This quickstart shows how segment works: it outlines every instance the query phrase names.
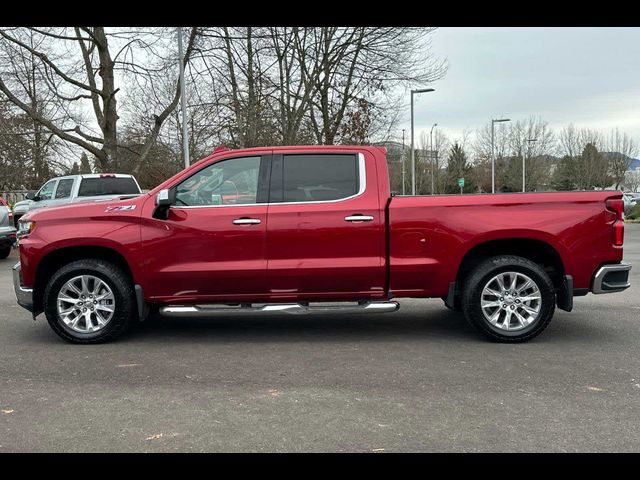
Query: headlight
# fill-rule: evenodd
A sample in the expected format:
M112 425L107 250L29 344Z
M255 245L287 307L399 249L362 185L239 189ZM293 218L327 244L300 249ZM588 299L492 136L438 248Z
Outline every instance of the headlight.
M36 225L35 222L31 221L22 221L22 220L18 222L19 224L18 235L23 236L21 235L26 235L32 233L34 230Z

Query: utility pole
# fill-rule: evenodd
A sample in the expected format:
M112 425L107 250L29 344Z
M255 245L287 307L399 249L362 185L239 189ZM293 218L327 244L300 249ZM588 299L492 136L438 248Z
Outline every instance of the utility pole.
M414 103L413 98L415 93L425 93L435 91L434 89L430 88L428 89L411 90L411 156L412 178L412 195L415 195L416 184L415 171L414 143Z
M491 128L491 153L492 175L492 193L495 193L495 170L494 147L494 124L501 122L507 122L511 120L507 118L501 119L492 119Z
M435 123L432 127L430 133L430 142L431 172L431 195L435 194L434 193L434 169L433 148L433 129L439 124Z
M402 129L402 195L405 195L405 129Z
M182 39L182 27L177 27L179 58L179 77L181 93L181 102L183 134L183 153L185 168L190 165L188 141L187 116L186 111L186 102L183 57L184 59Z
M522 156L523 154L522 165L522 192L525 192L525 156L526 158L525 152L525 148L523 145L523 149ZM531 142L534 142L538 140L535 138L533 139L525 139L525 144L528 152L528 148Z

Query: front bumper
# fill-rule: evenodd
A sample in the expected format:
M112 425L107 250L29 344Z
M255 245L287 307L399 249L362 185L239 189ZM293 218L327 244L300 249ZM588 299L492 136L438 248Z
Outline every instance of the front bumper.
M33 313L34 309L33 302L33 289L29 288L26 288L21 285L21 270L20 261L14 265L12 269L13 273L13 280L14 290L18 304L29 311Z
M11 227L0 227L0 249L9 246L13 246L16 241L16 232L15 228Z
M629 272L632 265L622 262L618 264L607 264L600 267L595 274L593 279L591 291L596 294L612 293L622 291L630 287L629 278Z

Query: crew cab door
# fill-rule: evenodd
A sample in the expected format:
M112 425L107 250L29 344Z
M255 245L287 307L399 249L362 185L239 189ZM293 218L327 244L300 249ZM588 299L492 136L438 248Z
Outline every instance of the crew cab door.
M385 287L384 248L385 242L384 225L379 204L375 160L361 153L338 150L334 153L301 153L297 151L277 153L273 155L267 233L268 281L269 292L274 298L287 299L321 298L330 299L361 299L383 296Z
M266 293L266 258L267 196L269 169L269 156L256 155L224 159L205 166L175 186L175 202L169 209L166 219L151 218L152 207L143 213L142 245L146 258L145 267L148 289L146 296L166 300L170 299L175 301L252 299Z
M50 200L47 201L46 206L58 206L63 205L69 203L74 188L74 184L80 179L77 177L71 177L69 178L60 178L57 183L55 190L55 192Z
M53 197L58 181L58 179L52 179L44 184L40 189L35 195L34 197L36 200L30 205L30 209L37 208L41 208L49 205L52 201Z

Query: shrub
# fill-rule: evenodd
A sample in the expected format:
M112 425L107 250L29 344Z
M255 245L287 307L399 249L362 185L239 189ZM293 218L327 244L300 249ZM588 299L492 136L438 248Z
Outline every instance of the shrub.
M640 204L637 204L630 210L628 214L624 215L626 219L635 220L639 220L640 218Z

